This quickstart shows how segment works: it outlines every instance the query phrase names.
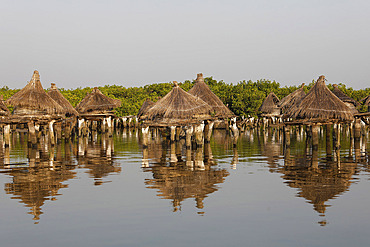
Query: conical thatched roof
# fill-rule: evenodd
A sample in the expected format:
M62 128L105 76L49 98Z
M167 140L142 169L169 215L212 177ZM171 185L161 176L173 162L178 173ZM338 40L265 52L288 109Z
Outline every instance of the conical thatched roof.
M282 110L283 113L292 106L295 105L299 104L301 101L306 95L306 94L304 90L304 84L305 86L304 82L301 87L285 97L278 103L278 105Z
M9 110L4 103L3 97L4 96L0 95L0 116L4 116L9 115L10 111L9 113Z
M137 115L138 119L139 118L145 114L155 103L152 101L148 99L146 99L146 100L141 107Z
M55 83L51 83L51 87L49 91L48 90L48 95L61 106L65 109L66 113L66 115L71 116L77 116L78 114L78 113L73 107L69 101L62 95L56 86Z
M197 74L197 77L195 85L187 92L197 97L199 97L209 105L211 106L215 115L215 116L223 118L233 117L234 115L223 103L210 89L206 83L204 81L203 74L201 74L203 73Z
M31 81L21 90L8 99L6 103L14 106L14 114L30 115L37 114L64 114L65 110L46 93L42 87L40 80L40 76L38 71L34 71Z
M293 106L288 114L290 117L303 119L314 120L326 120L335 119L344 121L353 120L353 115L349 107L330 91L325 84L325 77L321 75L315 84L306 95L298 106Z
M119 100L110 98L106 96L96 87L95 87L90 94L89 94L76 106L76 110L80 113L104 113L107 111L113 110L115 108L120 106L121 105L121 101Z
M334 89L332 91L336 96L344 102L347 103L349 103L356 107L360 105L359 102L358 102L347 95L339 89L337 84L333 84Z
M259 111L263 114L268 115L279 115L280 113L280 109L278 106L279 100L277 96L272 92L269 92L271 93L267 96L258 110Z
M144 118L150 121L162 122L167 123L173 122L174 123L179 122L179 120L185 120L192 121L190 120L201 119L203 120L211 118L210 114L213 108L210 106L200 98L188 93L179 87L175 81L174 83L174 87L168 94L158 101L151 107L143 117Z

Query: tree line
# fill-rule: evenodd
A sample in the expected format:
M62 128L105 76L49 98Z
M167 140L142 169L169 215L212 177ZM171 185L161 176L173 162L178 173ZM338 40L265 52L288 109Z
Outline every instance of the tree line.
M299 88L301 85L293 86L286 86L282 87L278 82L262 79L255 82L251 81L244 81L234 84L216 80L211 77L205 77L205 82L210 88L222 101L232 111L238 116L256 116L258 113L258 109L267 95L272 91L281 99ZM156 83L139 87L125 87L117 85L108 85L99 87L102 93L112 98L121 100L122 106L114 110L118 116L136 115L145 100L149 99L155 102L167 94L173 87L173 83ZM89 87L81 88L67 89L61 88L59 89L63 96L75 107L93 89ZM370 94L370 88L356 90L341 83L338 88L350 97L358 101ZM0 94L6 100L20 89L9 89L6 85L0 89ZM187 91L194 85L195 81L186 80L178 85L183 89ZM304 87L306 92L314 85L313 81ZM365 106L359 107L360 112L366 111ZM329 83L328 88L332 90L333 86Z

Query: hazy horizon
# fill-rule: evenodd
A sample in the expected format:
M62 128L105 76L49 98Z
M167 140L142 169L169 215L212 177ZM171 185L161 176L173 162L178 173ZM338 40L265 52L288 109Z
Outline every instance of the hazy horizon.
M52 0L18 1L2 0L0 30L2 34L0 50L2 55L0 61L1 68L0 85L12 88L23 88L30 79L34 70L39 70L43 88L49 88L52 81L59 87L68 89L88 86L121 85L126 87L139 86L155 83L190 80L195 79L197 73L203 73L205 77L211 76L216 80L234 84L243 81L265 79L278 82L283 86L298 85L316 80L320 75L325 75L329 83L343 83L348 87L360 89L369 87L370 72L367 67L369 57L370 27L370 2L364 0L344 1L346 0L308 1L286 0L282 1L222 0L179 1L171 0L103 1L99 0L59 1Z

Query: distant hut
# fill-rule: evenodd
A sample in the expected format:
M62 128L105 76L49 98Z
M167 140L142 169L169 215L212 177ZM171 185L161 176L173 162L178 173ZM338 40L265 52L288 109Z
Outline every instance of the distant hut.
M210 119L211 117L212 107L210 106L200 98L188 93L179 87L175 81L174 83L174 87L168 94L158 101L152 106L142 118L153 123L168 125L170 124L179 125L198 122L202 120Z
M152 107L155 103L152 101L148 99L147 98L141 107L137 115L137 116L139 119Z
M331 91L341 100L350 108L353 113L354 114L358 113L358 110L355 108L360 105L359 102L358 102L347 95L339 89L337 84L333 84L334 89Z
M304 119L318 121L332 120L349 121L353 120L353 115L351 109L343 102L329 90L325 84L325 77L321 75L315 84L309 91L298 106L293 106L289 112L289 116L295 118L300 119Z
M81 114L104 114L108 113L121 105L121 101L119 100L110 98L106 96L96 87L95 87L90 94L89 94L76 106L76 110Z
M56 86L55 83L51 83L51 87L49 91L48 90L48 95L61 106L65 109L67 118L68 117L73 116L77 116L78 114L78 113L73 107L69 101L62 95Z
M52 99L44 90L41 84L40 80L40 76L38 71L34 71L31 81L21 90L8 99L6 103L14 106L13 114L17 115L26 116L33 116L63 114L65 113L65 109Z
M4 103L3 97L4 96L0 95L0 116L6 116L10 114L8 113L10 113L8 108L7 107Z
M363 103L363 104L368 106L368 112L370 112L370 95L366 97L362 99L361 98L361 103Z
M268 117L279 116L280 114L280 109L278 106L279 100L277 96L272 92L269 92L271 93L267 96L258 110L261 114L262 117Z
M187 92L199 98L200 98L205 102L212 107L212 110L215 116L219 118L230 118L234 116L234 115L224 104L210 89L206 83L204 81L203 74L201 73L196 75L198 76L197 77L195 85Z
M284 113L290 108L294 105L295 105L299 104L306 95L306 94L304 90L304 84L305 86L304 82L301 87L288 95L279 101L278 106L279 108L280 106L282 113Z

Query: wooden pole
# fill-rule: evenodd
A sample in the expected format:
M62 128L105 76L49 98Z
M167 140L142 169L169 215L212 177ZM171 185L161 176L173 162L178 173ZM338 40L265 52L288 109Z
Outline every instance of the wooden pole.
M4 140L5 138L4 142L5 147L9 147L10 145L10 124L6 124L3 128L4 132Z
M28 125L29 141L28 142L33 146L31 147L35 147L37 144L36 130L35 129L34 122L32 121L30 121L27 123Z
M55 141L54 130L53 125L55 121L56 120L51 120L49 123L49 135L50 143L52 146L55 145Z

